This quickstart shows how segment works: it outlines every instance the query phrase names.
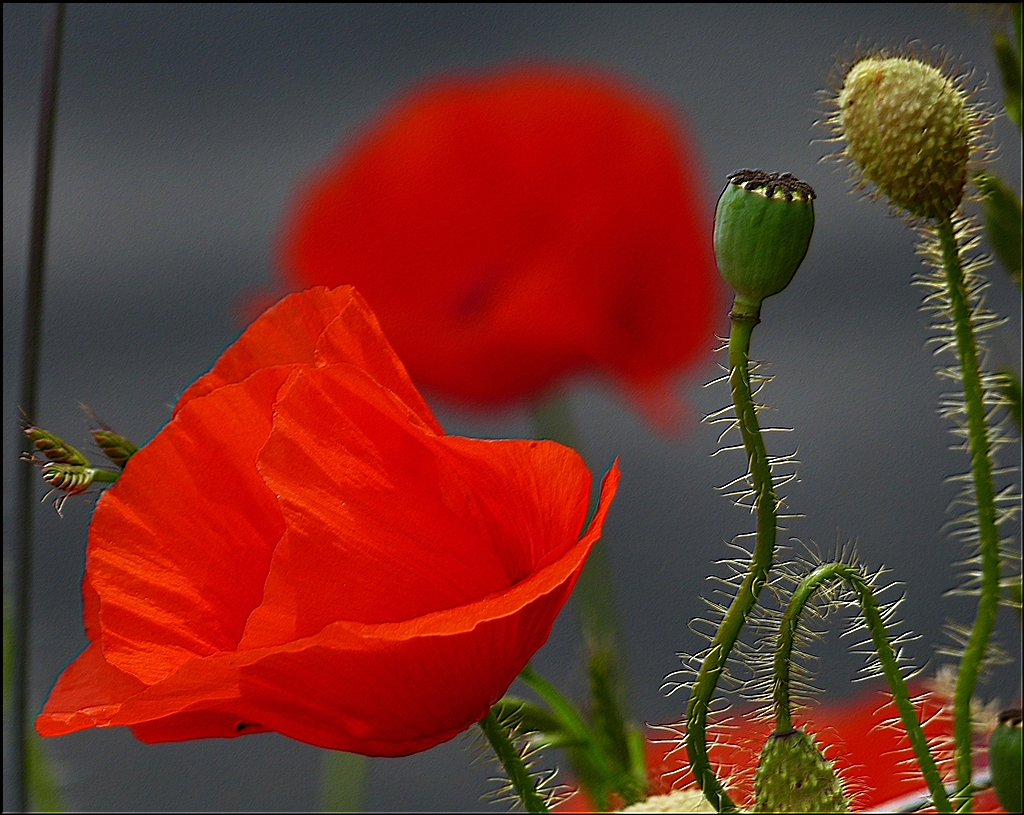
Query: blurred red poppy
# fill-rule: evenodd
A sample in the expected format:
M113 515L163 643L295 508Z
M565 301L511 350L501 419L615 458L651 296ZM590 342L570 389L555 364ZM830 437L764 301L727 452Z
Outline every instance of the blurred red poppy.
M91 525L83 590L86 628L92 645L62 675L35 724L42 735L60 735L85 728L128 725L142 741L170 741L272 730L312 744L372 755L405 755L444 742L483 717L545 640L600 531L619 477L615 466L606 477L596 517L584 532L591 475L576 452L551 442L475 440L444 435L359 295L345 287L331 291L320 287L287 298L264 314L181 399L169 424L130 460L120 480L100 499Z
M898 722L898 713L887 691L877 690L839 704L816 704L795 722L812 732L840 773L853 797L853 811L896 811L896 806L907 806L912 799L925 800L927 789L904 730ZM760 750L773 729L771 723L747 713L738 713L721 729L721 742L710 745L709 754L721 777L730 779L729 792L738 804L749 806L753 801L753 780ZM648 742L649 794L664 795L675 789L696 788L685 750L675 738L665 742L663 733ZM951 700L935 690L927 692L923 684L912 689L919 698L918 711L927 737L938 749L936 759L948 759L942 766L950 770L952 734ZM1002 812L992 790L975 796L973 812ZM585 794L578 793L557 809L562 812L594 811Z
M539 68L507 70L475 78L444 79L422 87L402 99L305 185L285 230L282 254L287 274L300 285L353 283L365 296L416 384L470 405L487 406L536 396L565 376L596 370L617 376L653 418L664 423L677 411L670 378L712 350L721 289L711 250L711 222L698 167L674 111L616 80L584 71Z

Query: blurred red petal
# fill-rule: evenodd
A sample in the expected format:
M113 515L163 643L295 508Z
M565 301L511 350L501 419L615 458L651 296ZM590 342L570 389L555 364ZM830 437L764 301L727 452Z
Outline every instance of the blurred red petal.
M300 197L283 239L283 262L292 279L301 285L351 283L365 295L416 382L462 401L482 405L533 397L566 376L593 371L611 372L627 382L663 379L704 357L711 350L721 288L711 255L711 222L697 166L674 112L613 78L565 68L530 68L435 82L407 95L312 181Z
M894 811L894 807L927 795L927 788L888 690L880 688L839 703L818 702L795 716L794 724L812 733L837 768L852 799L853 811ZM754 715L751 711L737 710L709 730L709 738L717 732L722 738L709 744L709 757L720 778L728 779L729 793L740 806L753 806L753 778L761 749L773 728L772 723ZM646 752L650 795L665 795L674 789L697 788L681 740L664 738L664 734L656 730ZM917 713L941 770L950 766L952 728L951 701L919 681L909 689L916 702ZM579 791L557 810L561 812L582 812L595 811L586 793ZM991 789L975 795L973 812L1002 812Z

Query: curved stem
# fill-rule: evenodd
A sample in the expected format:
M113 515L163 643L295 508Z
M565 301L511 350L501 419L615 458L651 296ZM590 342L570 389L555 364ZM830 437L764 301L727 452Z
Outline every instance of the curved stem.
M491 710L479 724L486 736L508 776L526 811L530 813L550 813L543 797L537 790L536 785L518 750L513 743L507 731Z
M864 620L879 658L880 664L935 805L939 812L953 812L945 788L910 698L909 691L898 665L897 658L886 631L872 587L858 568L847 563L828 563L820 566L803 579L793 594L782 619L777 647L775 652L773 698L776 720L776 732L784 733L792 730L789 681L795 635L803 609L816 590L832 580L844 580L858 596Z
M969 811L972 782L972 741L970 705L978 675L997 616L999 597L1000 568L990 444L986 421L983 389L981 383L979 357L974 335L970 305L954 229L947 216L936 224L942 255L948 299L953 322L964 393L970 456L976 505L981 563L980 596L972 632L962 657L954 694L954 749L958 788L953 801L958 810Z
M754 488L757 525L756 541L748 572L724 617L695 681L687 712L686 745L693 773L709 802L720 812L736 812L737 808L712 769L707 751L706 728L710 703L729 656L767 580L774 556L777 528L777 501L773 488L771 471L752 399L749 369L749 348L752 331L759 321L759 307L735 302L730 313L731 325L729 348L730 386Z

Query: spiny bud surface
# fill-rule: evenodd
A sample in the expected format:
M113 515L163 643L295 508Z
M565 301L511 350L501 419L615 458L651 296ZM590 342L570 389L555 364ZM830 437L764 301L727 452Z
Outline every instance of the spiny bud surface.
M755 776L755 812L804 813L849 812L849 803L844 793L842 783L836 774L831 762L824 756L811 737L802 730L798 729L785 733L776 733L770 736L762 751Z
M871 182L897 207L917 217L940 218L950 215L960 204L965 186L971 138L972 116L963 91L939 70L919 60L902 57L883 58L871 57L856 63L847 74L838 97L838 123L840 132L846 143L845 156L855 162L866 180Z

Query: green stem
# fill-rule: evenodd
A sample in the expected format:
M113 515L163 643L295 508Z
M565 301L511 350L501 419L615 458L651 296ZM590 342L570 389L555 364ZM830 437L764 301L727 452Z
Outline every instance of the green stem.
M599 784L598 788L587 790L592 794L599 809L605 809L610 791L621 791L622 779L610 768L605 755L593 732L572 703L567 700L557 688L533 670L528 664L519 676L550 708L578 748L586 764L587 776L594 777Z
M519 751L513 743L506 728L500 723L492 710L479 723L509 778L526 811L530 813L549 813L550 811L543 798L537 790L534 780L525 764Z
M957 789L953 803L958 810L969 812L971 807L972 758L971 702L979 672L997 616L1000 588L999 540L997 531L991 456L977 346L975 340L970 305L952 221L947 217L936 223L942 255L948 297L953 321L964 394L971 465L977 512L981 566L980 596L973 629L962 657L954 694L954 752L957 776Z
M793 594L782 619L774 663L774 682L773 697L776 721L776 732L784 733L792 730L790 690L790 672L795 635L803 609L816 590L831 580L844 580L858 596L864 620L879 658L880 664L935 805L939 812L953 812L947 794L916 713L890 641L871 585L858 568L847 563L828 563L820 566L803 579Z
M97 482L112 483L117 481L120 475L120 471L115 471L99 468L89 468L92 472L92 481Z
M767 580L774 556L777 528L777 505L769 462L757 419L750 386L749 355L750 337L759 320L759 307L737 301L730 312L731 328L729 343L730 384L738 422L753 483L757 521L756 541L748 572L724 617L695 681L687 712L686 745L693 773L709 802L719 812L736 812L737 808L712 769L707 751L706 728L710 703L729 656Z
M591 691L591 738L585 750L569 750L568 757L581 783L599 808L607 808L610 792L618 792L628 805L646 798L647 783L645 756L630 749L631 740L641 736L628 720L628 690L621 655L621 627L616 607L613 573L608 554L608 542L602 539L593 547L575 588L573 598L587 652ZM536 404L531 413L534 438L549 439L575 449L581 450L580 435L573 420L570 401L564 394L555 393ZM588 518L596 510L596 500L592 500ZM579 759L586 760L588 767L576 766ZM600 788L594 786L593 781L598 781Z

